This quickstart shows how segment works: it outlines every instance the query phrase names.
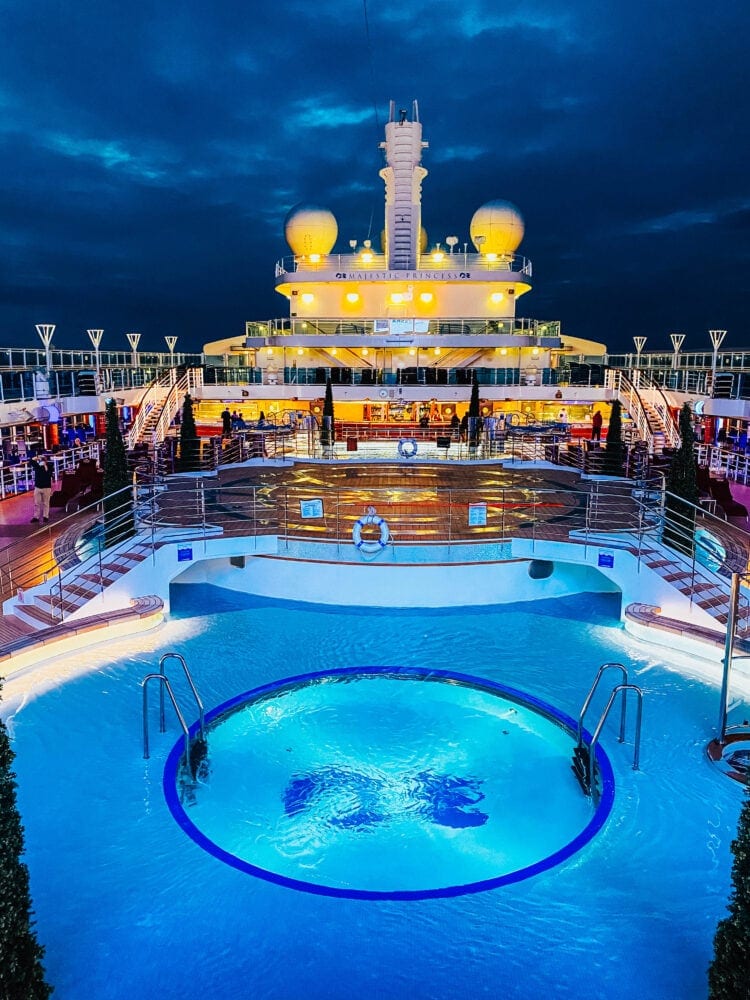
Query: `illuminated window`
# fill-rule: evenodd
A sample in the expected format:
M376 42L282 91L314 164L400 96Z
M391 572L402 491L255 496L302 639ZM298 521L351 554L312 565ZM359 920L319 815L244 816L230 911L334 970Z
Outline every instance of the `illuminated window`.
M419 297L421 302L428 304L432 302L434 297L432 292L422 292Z
M301 301L306 304L311 304L314 300L314 295L311 293L303 293L301 297Z

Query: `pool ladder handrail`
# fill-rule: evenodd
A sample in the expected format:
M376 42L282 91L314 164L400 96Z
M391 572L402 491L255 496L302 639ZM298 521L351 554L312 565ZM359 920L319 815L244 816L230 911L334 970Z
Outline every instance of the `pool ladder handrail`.
M609 662L601 665L584 702L579 715L577 731L577 743L574 755L574 770L582 784L585 793L590 795L594 787L595 767L595 751L601 731L618 694L623 691L618 742L625 743L627 690L632 690L637 693L638 699L633 769L638 771L639 767L643 691L638 686L629 683L627 671L623 664L616 662ZM583 725L585 716L590 706L594 694L605 671L617 668L621 673L624 680L613 689L593 735L584 753Z
M165 687L170 698L183 733L185 749L185 758L186 766L190 769L190 741L189 730L178 704L168 678L162 673L154 672L146 675L141 684L143 693L143 736L144 746L143 759L149 759L148 705L148 682L152 680L159 680L163 703L163 692Z
M587 777L589 788L591 788L593 777L593 763L596 746L602 729L617 696L622 692L623 717L628 690L636 692L638 699L634 745L634 755L632 769L639 770L639 762L642 714L643 690L635 684L625 683L617 685L612 691L610 697L592 737L588 749L588 770Z
M204 712L204 707L196 688L191 674L184 658L181 654L174 652L168 652L161 657L159 663L159 674L166 677L166 673L164 665L166 660L173 658L179 660L199 711L199 731L200 739L205 741ZM166 732L165 719L164 690L164 685L160 685L160 732Z
M619 669L623 675L623 679L622 683L628 684L628 676L627 671L623 664L616 662L608 662L601 665L597 673L581 709L578 720L577 735L577 747L583 746L583 726L584 718L590 705L591 701L605 671L609 669ZM625 699L623 699L621 713L620 730L618 742L624 742L625 736L626 710Z

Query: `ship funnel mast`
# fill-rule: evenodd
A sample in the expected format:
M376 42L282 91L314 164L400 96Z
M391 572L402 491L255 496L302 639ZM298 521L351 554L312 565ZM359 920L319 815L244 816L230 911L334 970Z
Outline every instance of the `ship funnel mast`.
M413 101L411 121L405 108L396 112L395 102L391 100L389 120L385 128L386 139L379 147L385 151L386 166L379 172L385 183L385 243L386 265L389 270L414 270L418 265L421 228L421 182L428 172L421 164L422 149L427 148L429 144L422 141L422 128L419 118L417 101Z

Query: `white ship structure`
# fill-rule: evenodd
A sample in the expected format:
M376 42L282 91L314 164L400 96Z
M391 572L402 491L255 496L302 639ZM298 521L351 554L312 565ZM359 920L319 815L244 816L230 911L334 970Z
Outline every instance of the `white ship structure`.
M612 401L619 398L624 408L627 438L654 455L679 443L675 417L685 400L694 409L697 437L707 446L729 442L735 455L744 455L750 416L749 353L720 350L726 331L709 330L710 348L687 353L682 334L670 334L671 350L645 351L645 337L635 335L633 353L614 356L603 344L563 333L560 322L517 315L518 301L533 290L532 262L520 251L525 227L520 211L508 201L487 199L466 222L467 233L427 235L421 201L428 174L422 159L427 148L416 101L408 111L391 105L383 143L384 214L381 233L351 237L327 207L303 203L289 210L283 230L291 253L275 263L275 288L286 304L283 318L249 322L238 335L206 343L201 354L180 353L175 336L165 336L168 352L142 352L139 333L126 333L128 350L108 350L105 330L88 330L90 347L70 352L54 348L54 325L38 325L42 349L0 349L0 429L3 451L2 493L13 488L8 470L32 448L58 449L103 435L106 399L117 399L131 450L138 445L157 452L171 440L186 391L191 395L207 462L238 457L221 440L222 411L231 410L235 432L258 437L251 453L262 458L292 455L327 458L486 459L506 458L509 445L548 460L586 463L593 416L600 410L606 427ZM482 433L479 447L470 448L454 425L467 413L473 384L478 385ZM320 438L327 383L335 403L335 443L324 452Z

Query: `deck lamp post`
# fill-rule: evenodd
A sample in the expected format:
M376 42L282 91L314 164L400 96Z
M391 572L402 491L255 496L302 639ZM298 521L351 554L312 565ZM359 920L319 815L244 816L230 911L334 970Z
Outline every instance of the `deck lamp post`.
M52 367L50 349L52 340L56 327L54 324L36 324L36 330L42 341L45 349L45 364L48 376Z
M709 335L713 346L712 365L712 371L711 394L713 397L715 389L715 382L718 357L718 351L727 333L727 330L709 330Z
M637 371L640 367L640 362L641 354L648 338L644 336L633 336L636 352L636 363L635 367Z
M94 347L95 355L96 390L98 394L101 391L100 380L100 354L99 349L104 330L100 329L88 329L87 333Z
M677 376L678 382L676 388L679 388L679 373L678 369L679 363L679 353L685 338L685 334L672 333L670 336L673 348L672 366Z
M170 363L171 367L174 367L174 352L178 337L173 335L168 335L164 338L167 344L168 349L170 353Z
M134 369L138 367L138 361L137 350L141 335L140 333L128 333L126 336L131 348L131 363Z

